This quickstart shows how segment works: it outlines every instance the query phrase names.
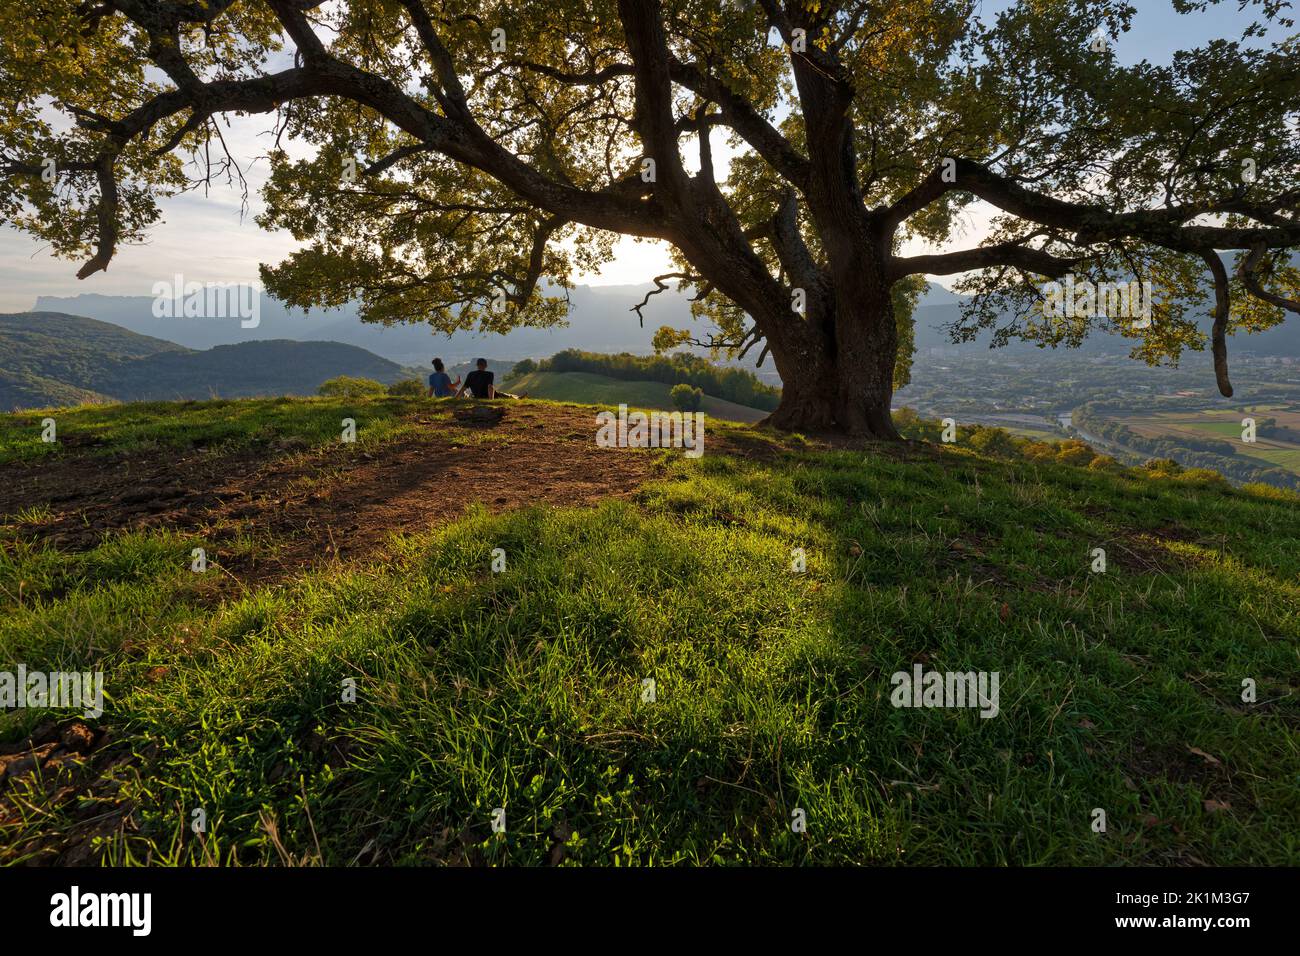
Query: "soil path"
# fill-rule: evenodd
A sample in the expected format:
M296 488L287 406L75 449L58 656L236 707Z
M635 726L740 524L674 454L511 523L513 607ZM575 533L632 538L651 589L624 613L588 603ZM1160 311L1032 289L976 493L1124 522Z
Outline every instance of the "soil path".
M289 438L262 448L225 453L201 449L157 449L106 456L76 452L53 467L45 463L0 465L0 524L13 524L16 516L33 508L49 510L42 518L22 521L19 535L74 552L95 547L108 532L165 527L219 542L246 535L273 539L276 547L220 565L244 583L257 583L300 571L322 559L356 559L374 553L394 531L422 531L460 516L475 502L497 512L528 505L581 506L606 498L628 496L663 466L654 454L639 450L597 448L593 411L583 408L526 404L508 408L500 422L451 421L412 417L419 430L372 449L339 442L311 449Z

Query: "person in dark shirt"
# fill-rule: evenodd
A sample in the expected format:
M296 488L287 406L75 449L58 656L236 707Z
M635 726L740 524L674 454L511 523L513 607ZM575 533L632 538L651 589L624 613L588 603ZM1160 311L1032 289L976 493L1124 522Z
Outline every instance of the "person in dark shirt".
M454 395L457 387L462 383L458 376L454 382L445 371L444 362L439 358L433 358L433 365L435 371L429 376L429 396L439 398L450 397Z
M507 393L496 389L494 383L494 373L487 369L487 360L479 357L476 361L476 369L466 375L464 383L455 397L459 397L468 391L476 398L484 399L503 398L519 399L525 397L525 393L515 394Z

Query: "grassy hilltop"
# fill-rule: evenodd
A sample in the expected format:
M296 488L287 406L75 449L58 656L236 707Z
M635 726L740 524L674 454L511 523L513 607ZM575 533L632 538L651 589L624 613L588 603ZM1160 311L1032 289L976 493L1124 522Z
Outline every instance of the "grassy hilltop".
M0 715L0 862L375 864L379 863L1300 864L1300 665L1300 513L1295 495L1163 470L1087 468L954 446L838 447L709 420L704 455L596 448L594 408L533 401L509 404L499 425L471 424L447 403L386 397L134 404L0 416L0 669L104 670L109 699L98 721L24 710ZM913 667L1000 672L1000 713L891 707L891 674ZM59 444L40 443L44 416L56 418ZM1090 573L1092 549L1106 549L1107 572ZM340 442L341 419L356 420L357 442ZM190 571L195 547L207 549L208 571ZM206 811L206 834L190 832L192 809ZM807 573L791 571L793 548L806 549ZM1093 808L1106 810L1107 833L1092 832ZM1245 678L1257 682L1257 702L1240 700ZM505 808L506 834L492 834L495 809ZM804 810L807 832L790 831L794 810ZM492 573L492 549L504 549L505 570Z

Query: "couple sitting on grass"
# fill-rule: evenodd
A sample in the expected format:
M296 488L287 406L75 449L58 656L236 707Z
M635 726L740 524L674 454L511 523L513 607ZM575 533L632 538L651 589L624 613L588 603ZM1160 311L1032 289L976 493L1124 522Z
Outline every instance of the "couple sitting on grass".
M526 393L512 394L496 389L494 385L494 373L487 370L487 360L482 358L476 359L476 369L466 375L463 385L459 377L453 382L445 370L444 364L441 358L433 358L433 365L435 370L429 377L429 396L440 398L452 397L459 398L468 390L475 398L484 399L504 398L521 399L526 397Z

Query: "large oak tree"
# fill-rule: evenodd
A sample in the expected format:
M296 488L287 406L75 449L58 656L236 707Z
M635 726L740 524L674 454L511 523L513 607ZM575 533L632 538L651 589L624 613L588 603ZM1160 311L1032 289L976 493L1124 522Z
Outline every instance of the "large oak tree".
M1242 0L1266 27L1177 54L1168 65L1119 66L1115 44L1133 42L1130 6L1111 0L1024 0L983 19L972 0L510 0L84 0L9 0L0 11L0 216L48 241L56 254L83 258L81 278L107 268L119 244L140 240L158 217L157 198L238 166L223 150L223 125L232 114L272 113L276 139L262 225L290 230L301 250L261 271L269 291L295 306L361 303L366 319L501 330L562 319L565 281L609 258L617 234L668 241L678 267L657 281L688 284L708 336L662 329L658 340L770 352L785 385L774 425L894 439L889 400L910 362L910 311L925 274L960 275L978 296L956 330L1070 343L1101 326L1132 336L1148 361L1176 360L1183 349L1204 347L1193 317L1200 303L1212 311L1215 372L1227 395L1226 333L1266 328L1300 307L1289 252L1300 246L1299 50L1276 0ZM1042 322L1043 282L1069 274L1095 280L1137 278L1155 283L1159 306L1150 329L1098 313ZM997 210L991 237L962 248L961 217L978 200ZM1213 27L1214 0L1173 0L1175 8ZM724 177L713 154L725 142L731 163ZM918 236L939 252L904 255Z

